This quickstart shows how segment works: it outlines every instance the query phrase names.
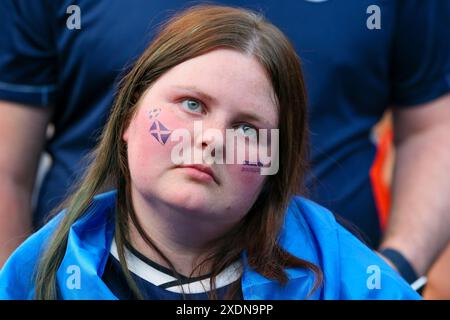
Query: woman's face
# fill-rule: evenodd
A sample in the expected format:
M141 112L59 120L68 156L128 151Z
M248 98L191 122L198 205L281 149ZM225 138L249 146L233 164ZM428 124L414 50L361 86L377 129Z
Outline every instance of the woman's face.
M177 164L173 160L173 148L180 145L180 140L173 141L174 133L182 129L190 135L191 151L200 154L214 143L216 148L221 146L225 158L227 153L226 138L226 130L231 129L238 135L248 137L258 133L258 129L273 129L278 127L278 114L272 87L263 68L255 58L229 49L218 49L189 60L174 67L161 76L143 95L139 101L136 112L123 136L128 146L128 159L133 191L142 199L159 202L215 222L235 223L245 215L258 197L266 178L255 170L238 162L233 164L205 164L196 168ZM204 133L209 129L219 130L223 136L223 144ZM199 133L199 123L203 129Z

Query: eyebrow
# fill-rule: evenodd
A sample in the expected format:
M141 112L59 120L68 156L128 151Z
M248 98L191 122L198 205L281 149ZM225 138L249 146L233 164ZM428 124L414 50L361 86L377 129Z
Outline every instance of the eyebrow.
M254 121L258 123L264 127L269 128L275 126L275 125L270 123L268 120L264 119L253 113L241 112L239 112L238 115L239 118L242 118L246 120L247 121Z
M203 92L196 87L194 86L183 86L177 85L172 87L175 87L173 88L189 91L195 94L200 97L200 99L204 100L211 104L218 104L218 100L214 97L208 94ZM261 124L267 127L271 127L275 125L273 124L272 124L267 120L258 116L258 115L254 113L242 112L238 112L238 117L241 117L246 119L246 120L259 122Z
M196 87L194 86L181 86L177 85L172 87L184 90L189 91L196 94L197 95L203 100L207 101L208 103L215 104L218 102L216 98L210 95L203 92Z

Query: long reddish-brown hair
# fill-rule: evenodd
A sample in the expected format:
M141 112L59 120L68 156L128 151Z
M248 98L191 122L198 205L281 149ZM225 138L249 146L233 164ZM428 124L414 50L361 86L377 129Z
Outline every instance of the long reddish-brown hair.
M316 266L292 255L278 245L278 236L284 221L286 209L292 196L302 192L303 178L307 168L307 120L305 87L299 59L292 45L282 33L259 14L245 9L220 6L205 5L190 8L176 15L161 27L160 32L122 80L108 121L93 154L93 160L74 192L63 205L67 210L39 264L36 275L36 299L55 299L57 295L56 272L65 253L70 226L83 215L95 195L110 188L117 188L115 235L123 271L132 290L137 298L142 297L128 270L124 253L129 240L129 224L132 223L149 246L153 247L173 269L172 264L147 235L138 221L130 199L130 176L125 142L121 138L135 112L139 100L147 88L163 74L180 63L218 48L228 48L256 58L265 70L275 93L279 118L279 173L267 177L262 193L242 221L215 243L216 251L197 267L209 263L211 267L211 298L217 298L213 280L225 268L240 258L243 251L247 252L249 266L264 276L284 284L288 281L285 267L310 269L316 274L316 280L311 292L317 289L322 280L322 273ZM236 297L238 282L229 293L228 298Z

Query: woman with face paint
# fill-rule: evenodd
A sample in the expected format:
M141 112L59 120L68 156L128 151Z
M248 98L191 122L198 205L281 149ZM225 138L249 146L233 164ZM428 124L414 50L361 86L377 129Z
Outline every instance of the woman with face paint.
M286 37L260 15L247 10L217 6L198 6L178 14L165 24L158 35L122 80L109 118L86 174L54 218L16 250L0 273L0 299L367 299L414 299L420 297L376 255L337 223L329 211L303 198L302 182L307 166L306 97L299 59Z

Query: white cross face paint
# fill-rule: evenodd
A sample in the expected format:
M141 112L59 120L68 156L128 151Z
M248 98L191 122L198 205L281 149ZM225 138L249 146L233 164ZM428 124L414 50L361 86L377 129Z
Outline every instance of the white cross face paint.
M161 122L161 121L155 119L160 115L161 109L157 108L153 109L153 110L149 111L149 118L153 120L149 130L151 134L161 145L165 145L170 136L172 132L172 131L165 127Z

